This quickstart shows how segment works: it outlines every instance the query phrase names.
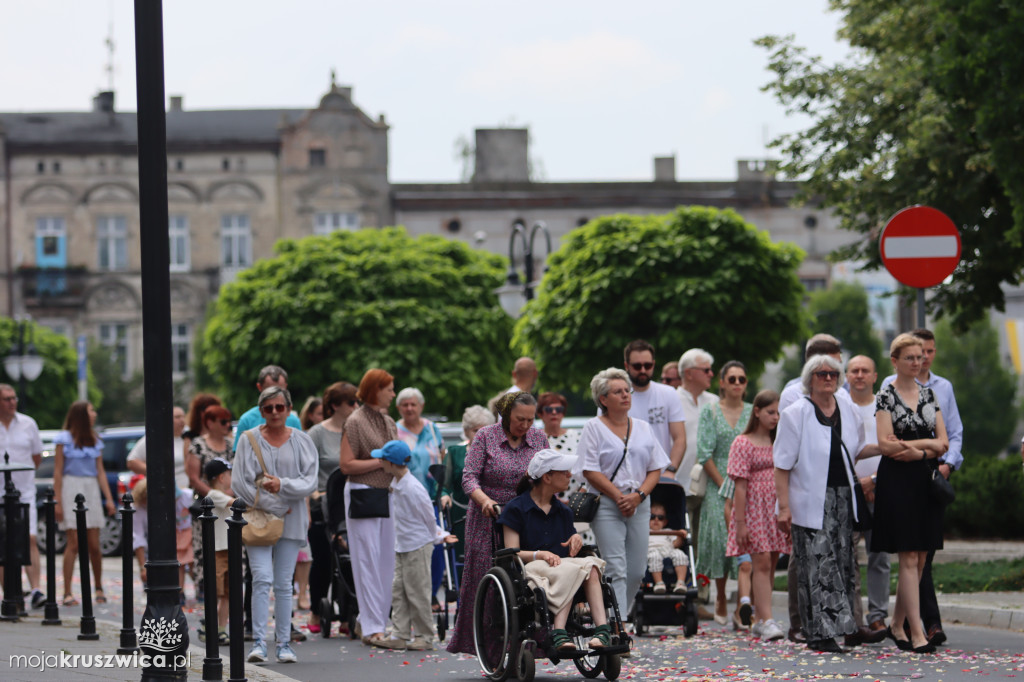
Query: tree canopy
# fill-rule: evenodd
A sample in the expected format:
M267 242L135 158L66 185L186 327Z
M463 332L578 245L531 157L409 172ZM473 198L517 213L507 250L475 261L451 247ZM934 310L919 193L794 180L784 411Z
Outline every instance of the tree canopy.
M773 244L767 232L756 229L733 211L701 207L681 207L666 215L617 215L598 218L570 233L551 257L537 297L527 305L516 326L512 347L535 358L540 366L542 384L585 393L594 373L610 366L622 367L622 348L634 338L644 338L656 346L659 364L678 357L690 347L702 347L713 355L718 364L731 359L743 360L752 375L760 372L765 362L778 356L783 345L800 339L806 331L800 305L805 292L796 274L803 252L790 243Z
M466 405L484 402L507 383L512 360L508 344L512 323L498 305L494 290L503 283L506 261L499 256L471 249L463 243L434 236L411 237L401 227L340 232L277 243L275 257L261 261L222 288L205 330L201 362L216 383L221 397L237 415L255 403L255 383L260 367L275 363L287 369L293 401L301 403L307 395L320 395L329 384L342 380L357 384L366 370L377 366L396 376L396 390L415 385L425 394L427 411L458 418Z
M77 399L78 393L76 352L72 344L65 336L57 334L42 326L29 322L25 340L32 342L44 362L42 372L36 380L25 383L25 392L19 394L19 410L35 419L41 429L60 429L69 407ZM17 322L9 318L0 318L0 359L11 354L18 342ZM90 380L89 385L89 398L96 404L100 403L103 395ZM3 381L19 389L19 382L3 373Z
M769 67L775 78L765 87L792 112L807 114L813 121L807 129L780 137L774 144L783 151L782 172L803 180L803 197L816 199L834 211L845 228L863 233L864 238L842 250L839 256L867 260L870 267L879 267L878 231L897 210L912 204L928 204L948 214L961 229L963 258L952 279L937 288L928 305L941 315L950 314L960 330L991 306L1004 309L1003 283L1019 285L1024 265L1024 171L1018 161L1024 156L1024 123L1020 117L1024 96L1018 82L1024 70L1024 4L986 0L830 0L831 8L844 14L839 35L855 49L845 63L829 65L795 44L793 37L768 36L757 41L770 52Z

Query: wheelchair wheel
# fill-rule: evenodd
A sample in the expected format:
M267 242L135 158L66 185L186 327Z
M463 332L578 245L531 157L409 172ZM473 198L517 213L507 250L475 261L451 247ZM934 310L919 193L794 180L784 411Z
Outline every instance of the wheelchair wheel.
M474 604L474 621L473 636L479 664L484 674L494 682L502 682L516 672L521 663L517 661L519 632L518 617L512 583L506 571L496 566L485 574L479 585Z
M581 675L588 679L593 679L599 676L604 668L604 659L607 657L598 654L587 656L583 656L572 659L574 663ZM578 650L582 651L586 651L590 650L589 642L592 636L580 634L575 637L574 641Z
M620 655L614 654L612 655L606 655L602 657L604 660L604 675L607 680L612 681L618 679L621 672L621 659Z
M516 677L519 682L532 682L535 676L536 669L535 660L533 653L528 647L523 649L517 660L515 673Z

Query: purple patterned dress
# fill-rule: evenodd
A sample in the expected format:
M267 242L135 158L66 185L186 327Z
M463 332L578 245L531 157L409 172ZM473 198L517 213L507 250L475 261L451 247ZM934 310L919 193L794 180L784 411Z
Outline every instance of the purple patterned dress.
M479 488L498 504L505 504L514 498L516 485L525 474L529 462L537 451L550 447L544 431L530 427L519 448L511 448L502 426L498 423L479 430L466 455L462 484L467 496ZM492 565L492 545L493 519L485 516L475 501L471 499L466 518L464 567L461 582L458 617L447 650L452 653L476 654L473 639L473 609L478 585Z

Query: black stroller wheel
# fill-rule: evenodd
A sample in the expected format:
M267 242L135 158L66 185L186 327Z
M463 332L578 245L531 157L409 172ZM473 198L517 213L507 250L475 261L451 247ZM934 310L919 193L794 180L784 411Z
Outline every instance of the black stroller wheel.
M604 655L604 674L606 679L610 681L618 679L621 672L621 657L617 654Z
M321 634L322 638L329 638L330 636L334 613L333 612L333 603L329 598L325 597L319 601L318 615L320 620Z

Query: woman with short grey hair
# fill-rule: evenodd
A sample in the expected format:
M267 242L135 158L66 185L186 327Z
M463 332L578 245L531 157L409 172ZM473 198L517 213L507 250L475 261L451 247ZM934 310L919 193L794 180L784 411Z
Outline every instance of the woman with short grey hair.
M629 613L632 595L636 593L647 567L647 550L649 537L650 495L669 459L647 422L629 417L631 402L631 381L623 369L610 368L596 374L591 381L592 397L601 411L600 415L585 424L577 446L578 461L572 475L586 479L588 491L600 495L599 506L591 527L607 565L605 575L614 593L621 614Z
M823 652L843 653L836 637L855 633L858 629L853 614L853 599L860 598L855 591L855 564L852 541L854 520L861 511L855 506L853 462L865 446L865 438L859 414L849 401L837 401L835 396L842 376L840 364L828 355L813 355L805 364L800 378L807 398L798 400L782 412L773 449L779 530L792 536L793 556L797 569L797 594L802 626L810 649Z

